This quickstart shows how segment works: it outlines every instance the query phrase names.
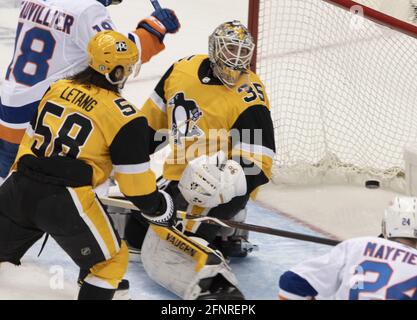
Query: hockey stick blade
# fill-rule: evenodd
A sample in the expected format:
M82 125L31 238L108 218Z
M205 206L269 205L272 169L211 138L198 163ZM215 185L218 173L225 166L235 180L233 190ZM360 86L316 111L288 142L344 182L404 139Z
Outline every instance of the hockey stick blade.
M212 224L216 224L221 226L245 230L277 236L311 242L321 244L334 246L340 243L341 241L309 235L298 233L277 229L256 225L233 221L204 216L196 216L187 214L182 211L177 211L177 218L196 221L197 222ZM106 197L99 197L100 201L105 205L127 209L134 210L140 210L128 200Z

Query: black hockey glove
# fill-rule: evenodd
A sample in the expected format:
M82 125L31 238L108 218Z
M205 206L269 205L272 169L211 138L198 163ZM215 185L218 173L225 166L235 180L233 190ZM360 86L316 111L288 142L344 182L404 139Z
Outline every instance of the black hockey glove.
M176 224L176 209L171 197L169 194L162 190L158 191L162 196L162 202L160 210L153 214L149 214L141 213L144 218L150 223L164 227L170 227Z

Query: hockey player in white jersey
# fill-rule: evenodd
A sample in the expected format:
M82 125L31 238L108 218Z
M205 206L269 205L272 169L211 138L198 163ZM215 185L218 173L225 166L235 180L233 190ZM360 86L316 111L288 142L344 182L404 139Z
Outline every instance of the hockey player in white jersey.
M96 33L103 30L114 30L115 26L108 12L106 7L112 4L120 4L123 0L23 0L17 26L14 56L6 72L0 99L0 183L7 174L17 152L18 146L29 122L32 118L40 100L52 82L78 73L88 65L87 45L91 37ZM128 38L136 43L140 51L140 63L148 62L152 57L164 49L163 39L166 33L174 33L178 31L180 24L174 12L168 8L154 11L151 16L140 21L136 29L128 34Z
M385 238L369 237L354 238L343 242L335 247L326 255L306 261L296 266L282 275L279 281L279 298L287 300L298 299L309 300L320 298L343 300L367 300L371 299L386 300L417 300L417 197L396 197L392 205L386 209L382 225L382 231Z

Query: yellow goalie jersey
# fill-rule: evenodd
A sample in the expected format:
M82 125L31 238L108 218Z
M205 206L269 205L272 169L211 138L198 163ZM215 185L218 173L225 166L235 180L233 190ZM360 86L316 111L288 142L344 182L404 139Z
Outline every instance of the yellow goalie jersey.
M115 92L93 86L88 86L77 84L69 80L61 80L51 85L41 101L36 114L24 136L13 169L17 169L19 160L26 155L31 155L43 159L57 159L49 162L52 166L63 159L77 159L89 165L92 169L91 185L94 188L105 182L113 171L122 193L129 197L138 197L144 201L154 199L157 192L154 173L150 170L148 126L146 119L139 110ZM53 172L53 167L48 170Z
M151 144L151 152L155 151L168 136L171 147L171 153L164 164L163 175L165 179L178 181L189 161L203 154L211 155L222 149L231 158L239 162L244 167L247 180L249 193L269 180L271 175L271 167L275 151L274 133L268 98L263 84L255 73L251 72L243 76L233 88L228 88L213 76L208 55L197 55L182 59L172 65L159 82L151 96L146 102L141 110L145 115L151 128L151 136L155 136Z

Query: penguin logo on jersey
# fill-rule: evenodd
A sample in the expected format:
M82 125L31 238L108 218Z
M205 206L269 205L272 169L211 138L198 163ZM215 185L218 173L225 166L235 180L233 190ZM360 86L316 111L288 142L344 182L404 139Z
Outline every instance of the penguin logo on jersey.
M175 144L181 146L183 139L199 137L204 133L197 125L198 120L202 117L202 112L195 102L195 101L186 99L183 92L181 92L174 95L174 97L169 100L169 104L172 108L172 129L171 133Z

